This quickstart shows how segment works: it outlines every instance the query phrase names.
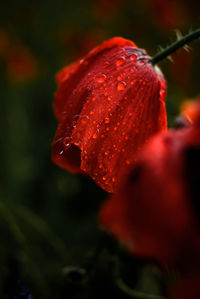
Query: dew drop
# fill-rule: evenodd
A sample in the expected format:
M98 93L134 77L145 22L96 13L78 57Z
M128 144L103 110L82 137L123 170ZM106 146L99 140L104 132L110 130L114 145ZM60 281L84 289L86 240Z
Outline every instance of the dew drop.
M107 156L108 154L108 152L103 153Z
M130 138L127 136L125 136L125 140L128 140Z
M135 83L135 81L133 79L131 82L131 85L134 85Z
M109 131L111 129L107 127L106 130L107 131Z
M86 124L88 122L89 118L87 115L84 115L80 117L80 120L81 124Z
M109 118L106 118L105 120L105 124L111 123L110 122Z
M115 132L118 128L116 127L114 127Z
M109 95L107 98L108 101L111 101L112 99Z
M164 89L161 89L159 93L160 97L162 98L165 92Z
M97 82L99 83L103 83L106 79L107 78L105 74L102 74L102 75L98 77Z
M115 177L112 177L112 182L114 183L116 181Z
M69 147L71 139L70 137L65 137L63 140L63 142L65 146L65 147Z
M74 115L72 123L72 125L75 129L79 116L81 115L77 114L75 115Z
M137 59L137 55L133 54L130 56L131 61L132 60L133 60Z
M125 59L122 55L116 62L116 66L118 67L124 64L125 63Z
M59 155L62 155L64 152L64 150L61 150L59 153Z
M133 68L130 69L131 72L135 72L135 69Z
M106 181L106 177L104 176L102 177L103 181Z
M92 100L93 102L97 100L96 97L93 97Z
M122 79L121 75L120 77L119 75L117 78L118 81L121 81Z
M128 165L131 163L129 162L131 161L127 160L124 162Z
M120 91L125 90L126 86L126 83L123 81L119 82L117 85L117 89Z
M90 115L93 115L94 113L94 111L90 111Z
M94 138L92 139L96 139L97 138L97 134L95 132L92 137Z

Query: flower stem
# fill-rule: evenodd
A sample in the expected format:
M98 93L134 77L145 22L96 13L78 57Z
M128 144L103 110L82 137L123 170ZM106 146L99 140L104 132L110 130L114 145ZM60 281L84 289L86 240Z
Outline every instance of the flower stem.
M116 283L119 289L128 296L137 299L166 299L165 297L157 295L145 293L138 291L134 290L130 288L119 278L116 281Z
M174 52L188 43L194 40L199 38L200 36L200 29L198 29L196 30L191 32L184 36L180 38L178 38L178 40L173 43L168 47L160 52L150 59L151 64L154 65L156 64Z

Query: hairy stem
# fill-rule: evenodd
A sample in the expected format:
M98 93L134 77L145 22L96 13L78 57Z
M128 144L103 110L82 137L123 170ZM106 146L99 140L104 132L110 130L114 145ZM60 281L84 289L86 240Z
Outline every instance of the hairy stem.
M150 63L151 62L153 66L154 65L161 61L165 58L190 42L194 40L199 38L200 36L200 29L198 29L196 30L191 32L184 36L180 38L165 49L160 52L150 59Z

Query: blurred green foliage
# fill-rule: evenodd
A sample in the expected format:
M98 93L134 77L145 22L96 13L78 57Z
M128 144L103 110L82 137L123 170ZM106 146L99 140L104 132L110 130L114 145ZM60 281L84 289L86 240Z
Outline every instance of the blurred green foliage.
M125 296L115 285L113 275L113 256L120 256L122 274L128 286L158 294L163 287L162 276L158 268L153 268L147 263L133 259L122 250L118 253L115 241L108 238L102 246L102 232L98 229L97 217L100 206L106 195L91 179L70 174L51 163L51 142L55 133L57 124L52 109L52 103L56 89L55 74L60 68L87 53L92 47L113 36L121 36L131 39L140 47L145 48L150 55L156 53L159 45L165 46L175 39L174 29L178 28L186 32L192 28L196 28L199 23L196 12L199 12L199 1L191 1L189 5L177 0L179 11L165 7L169 22L162 17L150 1L107 1L93 0L77 1L30 1L20 0L18 1L2 1L0 5L0 50L1 130L0 139L1 143L0 202L0 230L1 234L0 257L0 297L11 288L14 281L20 278L26 282L34 298L100 298L107 292L118 298ZM181 50L173 56L174 63L165 61L160 64L168 83L167 105L169 126L173 125L174 117L178 114L180 102L199 95L199 75L200 63L199 56L200 44L194 43L192 52L188 54ZM180 15L185 17L179 22Z

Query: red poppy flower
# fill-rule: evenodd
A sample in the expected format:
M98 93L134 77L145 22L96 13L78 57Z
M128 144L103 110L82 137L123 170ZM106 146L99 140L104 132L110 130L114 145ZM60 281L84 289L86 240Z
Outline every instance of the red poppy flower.
M199 115L198 116L198 112L200 109L200 98L195 98L193 99L189 99L183 102L181 106L181 113L184 118L190 123L192 123L198 119Z
M149 57L144 50L140 49L131 41L119 37L108 40L94 49L84 58L63 69L57 76L58 88L55 99L54 108L59 124L53 144L53 161L59 165L73 172L83 172L90 176L104 189L110 192L114 192L122 174L130 163L136 159L136 155L143 145L151 136L160 131L165 131L167 126L165 105L166 87L166 82L161 72L157 67L153 67L149 61Z
M165 265L170 266L179 271L181 278L185 281L195 276L195 280L200 277L200 206L199 202L200 194L200 107L198 107L198 112L194 124L190 127L179 130L171 130L166 133L160 134L154 137L142 151L135 166L131 169L129 174L124 182L119 189L119 193L114 196L104 204L100 216L100 220L101 224L122 241L129 250L133 254L152 258ZM200 290L197 297L178 296L173 298L200 298ZM176 290L176 294L180 293L181 288ZM184 289L190 289L189 283ZM198 292L195 284L196 289L194 293Z

